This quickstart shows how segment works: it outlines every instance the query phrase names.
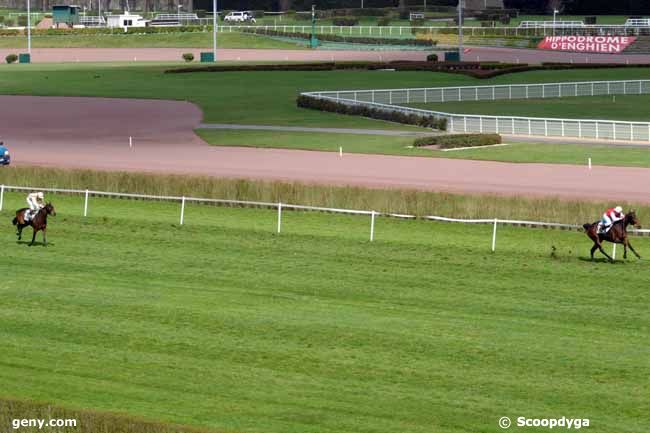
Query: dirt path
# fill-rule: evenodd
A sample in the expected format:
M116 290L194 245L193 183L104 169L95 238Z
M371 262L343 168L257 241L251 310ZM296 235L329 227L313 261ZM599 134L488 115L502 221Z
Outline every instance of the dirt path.
M207 48L34 48L32 52L32 61L36 63L69 62L178 62L184 52L193 52L197 60L201 51L211 51ZM335 50L284 50L262 49L219 49L217 53L218 60L229 61L333 61L356 60L381 61L404 60L423 60L428 52L422 51L387 51ZM543 62L605 63L650 63L650 55L631 55L585 54L558 52L540 50L488 47L469 47L469 52L463 55L466 61L494 61L536 64ZM19 52L21 49L0 49L0 58L4 58L7 54ZM444 49L440 48L434 51L440 53Z
M595 167L591 172L582 166L537 164L517 164L425 158L370 155L345 155L341 158L337 153L267 149L212 147L205 144L193 134L192 129L200 125L201 113L197 107L186 102L84 98L33 97L0 96L0 117L3 121L3 139L10 147L16 165L34 164L47 166L204 175L241 178L267 179L389 188L411 188L466 193L490 193L535 196L555 196L568 199L613 199L650 203L650 170L638 168ZM128 136L133 136L133 148L129 147Z

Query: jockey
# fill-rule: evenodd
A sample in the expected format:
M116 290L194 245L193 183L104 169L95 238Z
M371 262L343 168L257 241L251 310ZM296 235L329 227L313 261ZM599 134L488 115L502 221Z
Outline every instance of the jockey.
M611 227L615 222L625 219L625 215L621 206L616 206L615 208L611 208L606 211L603 215L600 224L600 228L602 233L606 233Z
M27 220L31 219L35 215L37 214L39 210L45 206L44 200L44 196L43 192L33 192L28 195L26 200L29 206L29 210L30 211L26 212Z

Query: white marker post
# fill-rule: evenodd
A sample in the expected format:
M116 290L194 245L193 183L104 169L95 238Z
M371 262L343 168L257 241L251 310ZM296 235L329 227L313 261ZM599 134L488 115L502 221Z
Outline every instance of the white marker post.
M376 214L374 210L371 213L371 224L370 239L371 243L374 239L375 220L375 218Z
M129 147L131 148L133 147L132 136L129 136Z
M588 169L591 170L592 168L592 160L590 156L588 159Z
M496 237L498 220L496 217L494 220L493 230L492 243L491 249L493 253L494 252L496 247Z
M84 210L84 217L88 216L87 215L88 209L88 204L89 190L86 190L85 193Z
M277 232L278 234L281 233L281 229L282 213L282 205L280 201L278 204L277 227Z
M3 205L4 195L5 186L4 184L0 186L0 211L4 210L3 209Z
M614 243L613 245L612 254L612 259L616 260L616 248L617 244Z
M181 202L181 208L180 221L180 225L183 225L184 223L184 216L186 199L185 196L183 196Z
M342 147L339 147L339 157L342 157L343 156Z

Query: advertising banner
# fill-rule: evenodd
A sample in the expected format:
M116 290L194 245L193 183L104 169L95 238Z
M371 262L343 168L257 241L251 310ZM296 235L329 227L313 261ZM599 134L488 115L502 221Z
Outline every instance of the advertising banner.
M636 37L618 36L547 36L538 45L539 49L559 51L566 51L590 53L620 53L637 39Z

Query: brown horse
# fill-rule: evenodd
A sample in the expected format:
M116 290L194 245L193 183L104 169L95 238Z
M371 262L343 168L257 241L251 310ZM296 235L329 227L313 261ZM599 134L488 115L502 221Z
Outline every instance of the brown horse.
M33 236L30 246L34 245L37 231L43 231L43 245L46 246L47 244L46 236L47 220L48 215L56 216L56 211L52 204L48 203L41 209L38 212L30 221L25 222L25 214L28 208L23 208L16 211L16 215L12 222L17 228L16 236L18 236L18 240L22 240L22 229L28 226L32 226L33 230Z
M634 211L633 210L626 214L625 218L613 224L608 233L598 233L598 222L591 224L584 224L583 227L587 236L595 243L591 250L591 259L594 260L594 253L597 249L611 261L614 260L602 249L602 242L607 241L613 243L624 244L624 259L627 259L627 247L636 255L638 259L642 259L639 255L633 248L628 239L627 228L630 225L640 228L641 227Z

